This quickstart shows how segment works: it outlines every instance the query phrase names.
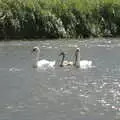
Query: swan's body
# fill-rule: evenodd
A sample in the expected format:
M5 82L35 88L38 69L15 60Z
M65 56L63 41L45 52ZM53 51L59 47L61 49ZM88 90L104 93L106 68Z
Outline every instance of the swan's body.
M50 61L43 59L44 60L39 60L40 52L40 51L39 47L34 47L32 51L33 55L34 53L36 57L36 61L33 66L35 68L45 69L50 68L54 68L54 67L56 63L55 61Z
M54 61L43 60L45 59L41 60L40 60L36 62L35 67L40 68L44 68L42 69L49 68L54 68L56 62Z
M63 64L65 66L72 66L73 64L73 62L71 61L64 61Z
M92 61L86 60L81 60L80 63L80 68L87 69L87 68L91 68L92 66Z
M92 66L92 61L88 60L80 60L80 49L78 47L75 53L75 61L74 66L78 68L85 69L93 67Z

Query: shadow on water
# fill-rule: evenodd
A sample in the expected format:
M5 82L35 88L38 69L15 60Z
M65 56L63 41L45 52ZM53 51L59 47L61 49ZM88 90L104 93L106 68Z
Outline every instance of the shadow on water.
M120 120L120 80L120 53L119 55L120 48L120 44L118 40L111 41L109 40L79 41L75 41L57 41L38 41L14 42L16 41L8 42L1 42L0 45L0 120L6 120L4 119L15 120L52 120ZM41 51L41 59L56 60L58 54L61 50L65 51L68 55L67 59L72 60L72 56L76 47L81 47L81 59L92 60L96 67L88 69L77 69L73 67L67 67L61 68L57 67L54 69L39 70L39 71L32 67L33 63L33 57L31 54L32 47L36 45L40 47Z

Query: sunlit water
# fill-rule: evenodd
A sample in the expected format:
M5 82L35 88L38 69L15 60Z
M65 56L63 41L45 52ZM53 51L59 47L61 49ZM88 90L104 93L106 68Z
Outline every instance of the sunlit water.
M75 40L65 41L64 40L58 41L38 41L24 42L20 41L4 42L0 42L0 120L120 120L120 40L103 39L101 40L93 40L79 41ZM41 70L37 70L32 68L33 62L33 57L31 54L32 47L36 45L40 47L41 51L41 59L56 60L60 51L65 51L67 55L67 59L73 60L72 59L76 47L81 47L81 59L92 60L95 67L89 69L83 70L72 67L67 67L63 68L57 67L55 69Z

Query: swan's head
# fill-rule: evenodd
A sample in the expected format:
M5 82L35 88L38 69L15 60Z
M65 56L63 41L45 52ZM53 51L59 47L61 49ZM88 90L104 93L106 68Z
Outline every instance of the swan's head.
M80 48L76 48L75 55L76 57L80 55Z
M80 52L80 48L76 48L76 53L79 53Z
M58 55L60 56L63 55L61 56L65 56L65 54L66 53L62 52Z
M39 47L35 46L34 48L33 46L32 53L32 54L36 54L40 53L40 51Z

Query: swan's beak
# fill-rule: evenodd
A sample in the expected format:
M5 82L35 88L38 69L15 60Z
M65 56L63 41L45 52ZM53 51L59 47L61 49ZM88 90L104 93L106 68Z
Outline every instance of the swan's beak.
M61 53L57 56L61 56L62 54Z
M32 51L32 53L36 51L36 48L33 48Z
M37 54L34 52L37 52L33 49L31 52L32 56L33 55Z
M32 55L34 52L34 50L32 50L31 53Z
M76 52L80 52L80 48L78 48L77 47Z

